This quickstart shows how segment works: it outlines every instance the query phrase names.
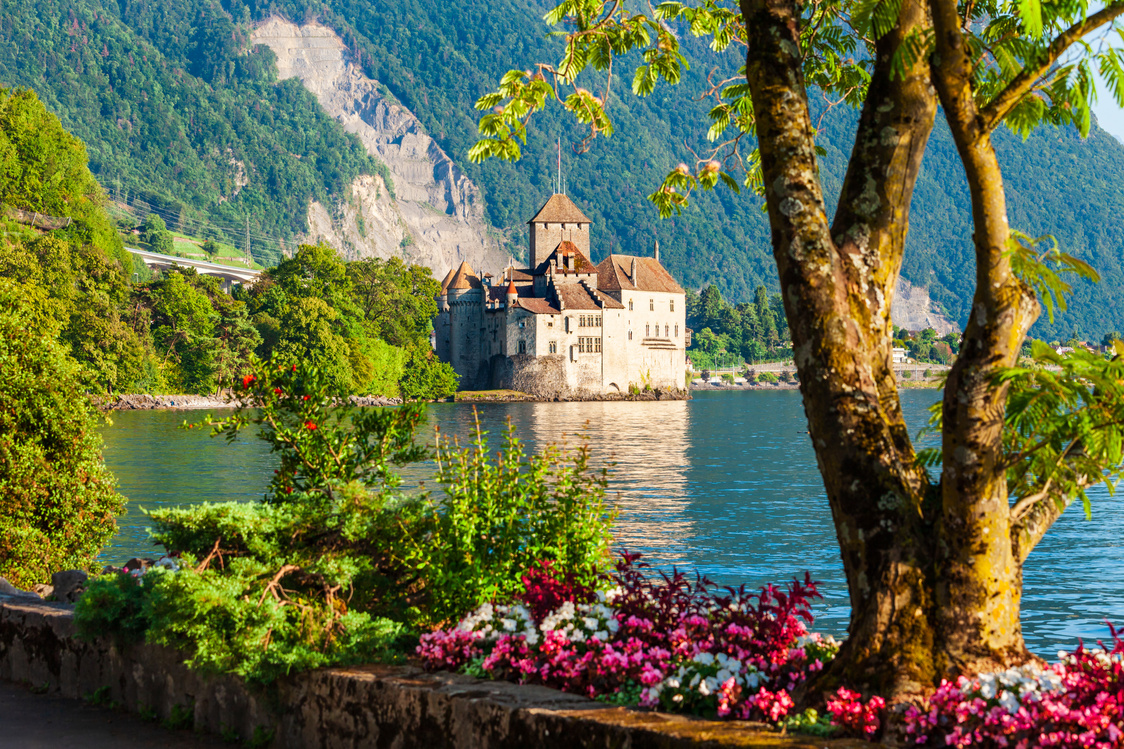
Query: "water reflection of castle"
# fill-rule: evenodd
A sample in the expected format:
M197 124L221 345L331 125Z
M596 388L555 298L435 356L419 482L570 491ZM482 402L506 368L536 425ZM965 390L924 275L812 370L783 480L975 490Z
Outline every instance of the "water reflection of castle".
M572 447L583 437L587 439L595 466L613 463L609 468L609 503L617 511L613 547L634 550L657 550L661 566L688 562L688 545L694 531L687 513L689 502L687 486L689 436L688 431L688 403L684 401L643 402L526 403L504 411L511 414L518 435L529 443L528 448L536 451L548 444L564 440Z

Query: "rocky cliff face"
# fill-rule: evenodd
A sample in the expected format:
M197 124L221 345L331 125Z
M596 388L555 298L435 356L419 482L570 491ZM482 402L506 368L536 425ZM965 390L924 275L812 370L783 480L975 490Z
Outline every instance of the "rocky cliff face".
M961 327L936 310L926 287L914 286L906 279L899 277L892 305L891 314L893 324L906 330L915 331L933 327L941 336L951 332L960 332Z
M500 250L485 219L478 189L426 132L414 114L398 104L377 81L365 77L352 63L350 53L332 29L316 23L299 25L274 17L255 28L251 43L268 45L276 54L280 79L296 77L315 95L324 109L359 138L370 154L390 167L394 192L393 197L380 177L362 175L351 185L348 195L336 207L313 203L309 210L310 240L325 240L349 258L402 256L408 261L427 266L440 278L449 269L466 260L474 267L495 272L508 264L509 256Z

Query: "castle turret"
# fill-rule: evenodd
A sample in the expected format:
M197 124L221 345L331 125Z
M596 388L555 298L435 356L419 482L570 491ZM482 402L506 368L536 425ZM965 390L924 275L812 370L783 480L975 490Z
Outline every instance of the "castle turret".
M510 280L506 290L506 303L509 308L516 306L518 297L517 290L513 280Z

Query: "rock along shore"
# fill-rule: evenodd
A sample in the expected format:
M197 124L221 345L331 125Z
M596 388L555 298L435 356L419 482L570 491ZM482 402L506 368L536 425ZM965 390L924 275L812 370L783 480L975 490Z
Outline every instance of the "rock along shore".
M187 394L173 395L120 394L111 396L91 396L91 402L102 411L232 409L242 405L238 399L228 396L192 395ZM351 396L349 401L358 406L387 406L400 405L403 399L378 396Z

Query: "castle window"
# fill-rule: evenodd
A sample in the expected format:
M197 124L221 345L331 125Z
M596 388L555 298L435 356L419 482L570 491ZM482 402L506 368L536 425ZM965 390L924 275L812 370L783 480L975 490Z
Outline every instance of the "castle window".
M525 320L520 320L518 323L518 327L521 329L525 328Z
M650 324L646 324L645 333L645 337L650 337Z
M654 299L650 299L650 311L654 311Z
M600 337L592 339L594 347L594 352L599 353L601 352L601 339Z
M599 314L596 318L595 326L597 327L601 327L602 323L602 318Z
M586 349L585 347L586 337L579 337L578 342L578 349L579 353L585 353Z
M628 332L628 340L632 340L633 338L633 333L630 329Z
M679 327L676 323L674 330L675 330L675 337L678 337L679 335Z
M669 326L665 323L664 330L664 336L665 338L669 337Z
M629 299L629 305L628 307L629 311L633 311L633 300L631 299Z
M549 341L549 353L553 354L557 354L557 342L553 341Z
M670 300L670 311L674 311L674 299Z
M518 345L518 354L526 354L526 340L519 340Z

